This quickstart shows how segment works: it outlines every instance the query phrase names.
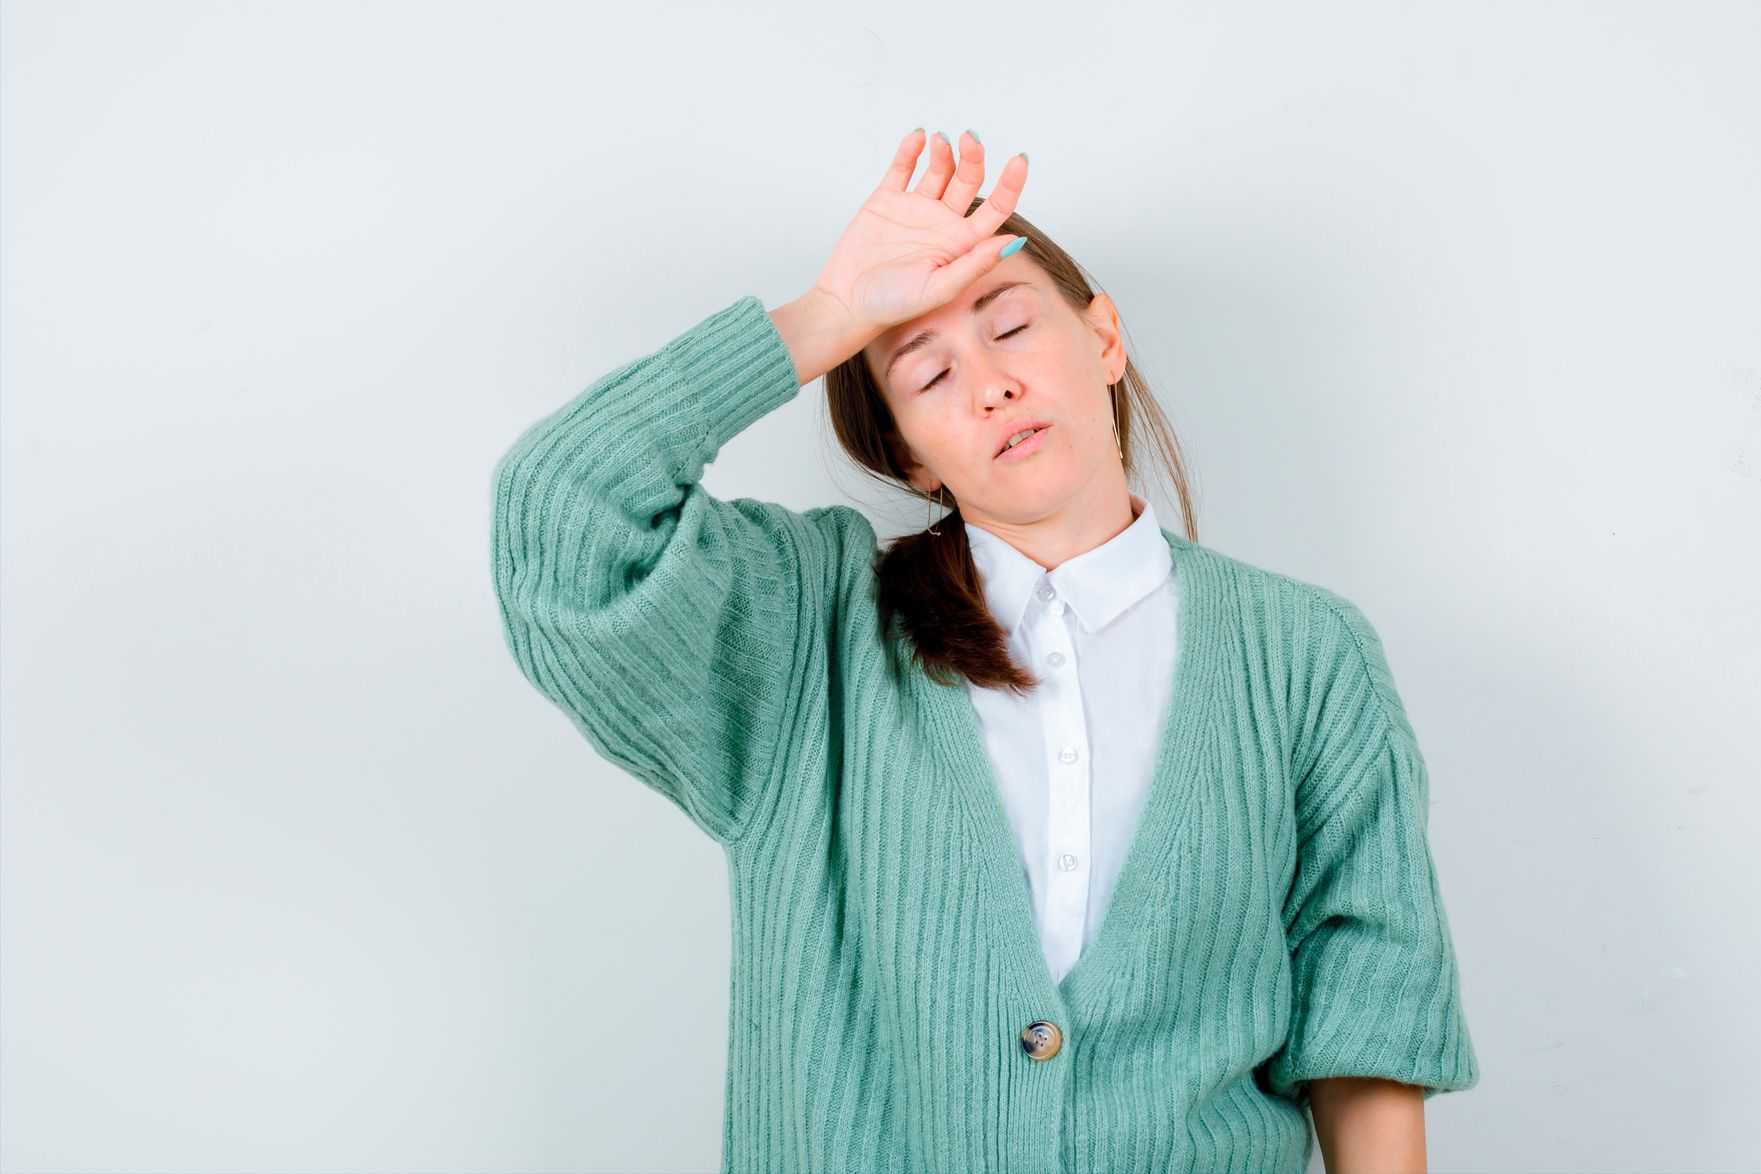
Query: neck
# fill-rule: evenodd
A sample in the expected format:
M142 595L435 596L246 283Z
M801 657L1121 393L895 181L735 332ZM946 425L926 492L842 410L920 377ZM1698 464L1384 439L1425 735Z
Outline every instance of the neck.
M1114 464L1053 513L1026 521L1001 519L983 515L965 517L965 521L995 534L1048 571L1068 560L1104 544L1130 526L1140 512L1124 477L1122 466Z

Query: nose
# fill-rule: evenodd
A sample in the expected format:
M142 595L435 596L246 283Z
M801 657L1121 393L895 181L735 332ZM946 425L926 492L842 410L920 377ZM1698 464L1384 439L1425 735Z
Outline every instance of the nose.
M1000 373L989 371L985 371L977 384L975 396L980 414L988 414L990 409L1017 401L1022 393L1013 381Z

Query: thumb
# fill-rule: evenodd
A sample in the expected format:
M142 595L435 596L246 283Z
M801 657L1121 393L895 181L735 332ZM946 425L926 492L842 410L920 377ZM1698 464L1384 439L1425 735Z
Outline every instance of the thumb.
M937 271L930 282L932 299L939 305L945 303L997 265L1004 255L1012 254L1025 245L1026 237L1010 235L996 235L979 242L962 255Z

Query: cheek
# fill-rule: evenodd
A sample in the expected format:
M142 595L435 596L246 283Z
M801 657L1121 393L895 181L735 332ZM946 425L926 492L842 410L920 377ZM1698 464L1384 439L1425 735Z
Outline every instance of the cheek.
M901 436L920 463L937 468L946 468L957 456L957 445L953 439L957 426L946 409L940 405L939 398L926 394L910 402L895 405L893 415Z
M938 465L945 468L967 463L971 460L970 448L976 441L970 423L961 421L955 412L947 408L924 412L920 425L924 449Z

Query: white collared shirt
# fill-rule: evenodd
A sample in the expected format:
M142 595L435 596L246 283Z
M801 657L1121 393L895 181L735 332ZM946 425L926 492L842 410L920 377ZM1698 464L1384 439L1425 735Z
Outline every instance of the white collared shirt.
M1131 494L1135 520L1108 542L1067 560L1050 572L992 533L969 522L964 524L989 608L1008 634L1011 655L1043 681L1024 699L999 690L966 685L980 719L986 746L1022 856L1043 951L1054 979L1061 981L1098 934L1149 789L1176 665L1178 608L1172 555L1147 499Z

